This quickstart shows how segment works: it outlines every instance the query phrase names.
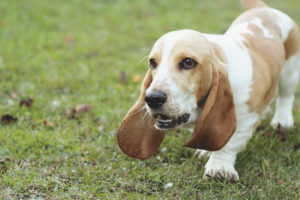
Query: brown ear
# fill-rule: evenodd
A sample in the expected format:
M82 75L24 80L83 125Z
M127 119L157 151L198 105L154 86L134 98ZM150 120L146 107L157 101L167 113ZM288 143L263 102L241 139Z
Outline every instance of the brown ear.
M227 74L223 68L216 64L213 68L213 77L212 86L208 95L206 102L197 122L194 132L190 139L184 144L184 146L193 148L209 150L210 151L215 151L221 149L228 141L231 137L235 130L236 126L236 118L234 106L233 97L229 80Z
M154 128L155 121L151 117L147 112L145 106L145 96L146 90L150 85L152 81L152 75L149 69L143 81L140 95L138 100L134 106L130 109L125 117L122 122L117 132L117 140L120 147L123 152L129 156L140 159L146 159L150 157L155 153L162 142L164 138L165 133Z

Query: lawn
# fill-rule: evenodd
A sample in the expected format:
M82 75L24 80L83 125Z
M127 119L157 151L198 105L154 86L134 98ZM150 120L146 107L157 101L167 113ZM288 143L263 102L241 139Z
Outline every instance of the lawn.
M145 161L141 161L129 158L121 152L116 142L116 130L125 114L138 97L141 79L147 69L146 57L156 39L168 31L187 28L209 33L223 33L230 24L243 10L238 0L192 0L188 1L160 0L55 0L49 1L27 0L0 0L0 117L6 114L6 118L0 125L0 199L296 199L300 199L300 86L298 88L294 111L296 127L288 130L286 141L281 141L277 131L269 126L270 117L260 126L244 152L240 153L236 164L236 168L241 178L237 184L202 180L205 161L192 158L194 150L181 147L189 132L178 131L168 134L157 155ZM296 0L267 0L269 4L286 12L300 24L300 3Z

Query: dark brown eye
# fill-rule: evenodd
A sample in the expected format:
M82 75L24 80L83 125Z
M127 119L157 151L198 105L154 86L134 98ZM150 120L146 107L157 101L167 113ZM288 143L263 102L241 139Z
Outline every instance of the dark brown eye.
M150 66L153 70L154 69L157 67L157 63L155 59L152 58L149 60Z
M190 58L186 58L179 64L181 69L185 69L187 70L195 67L196 65L197 67L197 62L194 60Z

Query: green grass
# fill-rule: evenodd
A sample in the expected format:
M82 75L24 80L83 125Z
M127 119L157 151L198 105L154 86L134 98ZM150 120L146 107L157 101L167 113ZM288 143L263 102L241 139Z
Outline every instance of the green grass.
M223 33L231 22L243 10L238 0L193 0L189 1L159 0L64 0L39 1L35 0L0 0L0 115L9 114L18 117L18 122L7 125L0 124L0 199L191 199L300 199L300 150L293 147L300 142L300 88L298 89L294 112L296 127L288 131L287 141L279 143L279 136L268 124L268 120L262 124L249 143L247 149L238 156L236 168L241 178L239 182L234 184L202 180L205 161L192 158L194 150L181 147L188 134L181 131L168 134L158 154L146 161L138 161L125 156L118 147L115 136L117 128L127 111L135 101L139 92L140 83L132 80L135 75L143 76L147 69L145 58L154 42L157 38L168 31L187 28L209 33ZM286 12L300 23L300 3L295 0L269 0L268 3ZM66 109L81 104L90 104L92 109L76 119L68 119L65 115ZM34 103L31 108L19 107L19 101L29 97L34 98ZM121 83L120 72L126 73L126 84ZM43 124L44 120L50 121L53 126L49 128ZM266 130L274 133L272 137L265 136ZM173 187L165 189L166 183L172 183ZM13 98L12 92L17 94L17 98Z

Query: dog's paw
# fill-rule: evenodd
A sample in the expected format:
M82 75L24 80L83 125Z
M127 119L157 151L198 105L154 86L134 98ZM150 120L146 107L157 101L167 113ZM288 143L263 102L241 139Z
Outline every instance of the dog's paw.
M212 179L216 180L223 181L235 182L239 180L239 178L238 174L235 169L232 163L226 161L216 160L213 161L209 160L205 167L206 168L203 179L210 180Z
M208 158L210 156L211 152L205 150L197 149L194 153L193 157L195 157L199 159L204 158Z
M271 122L271 125L275 128L280 124L282 126L286 128L292 127L294 125L294 121L292 115L290 114L289 116L288 114L282 115L276 114L278 115L275 115Z

